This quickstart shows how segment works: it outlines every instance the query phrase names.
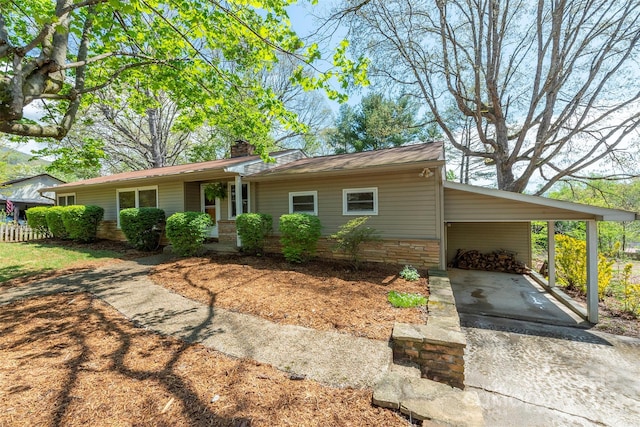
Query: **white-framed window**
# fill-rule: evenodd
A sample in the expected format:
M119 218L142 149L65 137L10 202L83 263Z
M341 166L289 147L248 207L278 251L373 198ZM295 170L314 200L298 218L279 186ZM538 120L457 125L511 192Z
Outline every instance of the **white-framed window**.
M363 188L343 189L343 215L378 215L378 190L376 186L371 188Z
M236 185L233 183L229 183L229 210L229 219L233 219L237 216L236 201ZM246 213L250 212L250 187L248 183L242 183L242 212L239 213Z
M151 207L158 208L158 190L157 186L150 186L148 187L141 187L117 189L117 195L116 199L117 205L117 225L120 226L119 221L119 212L124 209L130 208Z
M64 193L60 194L57 194L57 205L60 206L67 206L76 204L76 194L74 193Z
M318 215L318 191L304 191L302 192L289 192L289 213L303 213L315 215Z

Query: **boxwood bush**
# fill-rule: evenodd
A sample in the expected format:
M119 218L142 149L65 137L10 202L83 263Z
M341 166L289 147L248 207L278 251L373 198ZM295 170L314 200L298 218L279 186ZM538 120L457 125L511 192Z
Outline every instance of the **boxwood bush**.
M236 226L237 232L241 239L243 251L250 253L260 253L263 251L266 237L273 229L273 219L271 215L258 213L247 213L236 216Z
M30 228L42 232L48 232L48 228L46 218L46 214L49 207L40 206L38 207L32 207L26 210L25 215L26 213L27 223Z
M97 228L104 215L104 208L93 205L71 205L65 207L62 211L61 215L64 226L69 238L82 242L92 242L96 240Z
M167 238L171 244L175 253L182 256L188 256L196 254L203 247L203 243L207 236L207 229L211 224L211 220L208 214L201 212L180 212L172 215L167 218L166 225L166 234Z
M46 222L50 233L56 238L64 239L68 238L68 234L63 223L62 214L66 208L62 206L55 206L48 208L45 214Z
M321 234L321 223L318 217L313 215L296 213L282 215L279 220L279 227L281 235L282 252L286 259L291 262L301 263L307 261L314 256L317 248L317 243Z
M140 208L130 208L121 210L119 214L120 226L129 243L136 249L146 251L151 251L158 248L162 231L162 223L165 219L165 212L161 209L150 207L144 207Z

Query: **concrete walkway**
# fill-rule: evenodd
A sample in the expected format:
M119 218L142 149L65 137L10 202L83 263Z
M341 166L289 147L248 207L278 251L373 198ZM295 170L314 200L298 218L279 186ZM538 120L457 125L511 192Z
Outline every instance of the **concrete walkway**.
M333 386L362 388L374 386L388 370L392 359L392 351L387 342L356 337L350 335L316 330L292 325L279 325L251 315L237 313L205 305L183 297L153 283L147 276L150 269L163 260L163 255L136 260L120 262L89 272L80 273L42 281L26 286L0 291L0 306L28 297L63 292L88 291L109 304L139 326L164 334L199 343L233 357L248 358Z

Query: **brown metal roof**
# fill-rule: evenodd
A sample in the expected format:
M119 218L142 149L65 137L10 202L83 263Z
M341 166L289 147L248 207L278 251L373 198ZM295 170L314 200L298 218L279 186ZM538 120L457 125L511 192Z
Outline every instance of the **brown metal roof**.
M240 157L179 165L120 173L111 175L98 177L80 181L73 182L61 185L55 187L56 191L67 188L111 183L115 182L137 180L158 177L162 177L199 172L205 172L218 170L222 171L226 168L242 164L243 163L249 163L260 160L260 156L246 156ZM269 154L275 156L287 153L294 150L287 150Z
M380 167L398 167L406 165L424 164L425 162L444 163L443 150L443 142L437 142L425 143L371 151L318 157L305 158L252 175L247 178L259 180L263 178L267 179L271 177L284 177L294 174L311 174L352 171Z

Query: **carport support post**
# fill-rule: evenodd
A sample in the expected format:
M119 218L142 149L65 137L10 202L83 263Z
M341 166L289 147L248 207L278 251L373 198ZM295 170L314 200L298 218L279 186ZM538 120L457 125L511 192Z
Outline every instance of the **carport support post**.
M587 307L588 321L594 324L598 323L598 258L597 235L597 224L595 220L588 220L586 223L586 239L587 261Z
M548 221L548 279L548 283L549 287L555 287L556 274L555 267L555 221Z

